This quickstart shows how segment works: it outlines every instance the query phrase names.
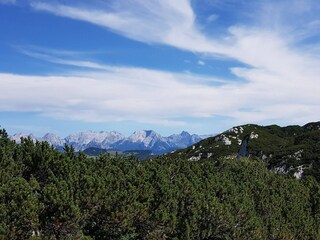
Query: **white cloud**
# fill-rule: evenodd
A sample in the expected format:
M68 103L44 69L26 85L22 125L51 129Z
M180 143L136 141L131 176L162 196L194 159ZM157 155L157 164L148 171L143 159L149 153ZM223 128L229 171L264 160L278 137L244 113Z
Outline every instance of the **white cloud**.
M0 4L16 4L16 0L0 0Z
M63 117L67 116L84 120L96 120L139 119L143 121L150 121L174 118L211 116L215 114L229 116L241 121L264 121L268 119L278 119L290 121L310 120L318 120L320 108L319 56L313 50L319 51L319 45L310 43L306 46L300 45L301 41L318 34L319 24L317 1L262 1L255 12L250 12L252 23L245 23L227 27L228 36L210 37L201 32L195 21L196 15L188 0L152 0L148 1L140 0L130 1L120 0L107 9L83 6L76 6L38 2L33 3L33 8L40 11L45 11L61 16L89 22L109 29L134 40L154 44L163 44L208 56L221 56L234 59L248 66L247 68L235 68L229 70L236 76L245 80L245 84L230 83L217 86L208 84L204 77L193 75L178 74L144 69L111 67L85 61L63 60L49 56L36 56L52 62L106 70L102 73L88 73L87 77L46 77L6 75L1 75L1 86L5 86L4 92L16 91L20 93L13 96L4 95L0 109L14 109L21 110L33 106L29 111L40 111ZM47 97L40 94L48 88L51 93ZM239 110L247 108L255 110L246 112ZM2 103L12 102L10 106ZM296 15L300 19L293 19Z
M37 10L42 11L46 11L56 15L89 22L107 28L127 37L143 42L150 43L164 44L186 50L203 54L221 55L239 60L239 51L234 52L234 47L245 38L247 34L255 38L254 34L258 34L260 46L245 46L249 49L243 49L241 54L245 54L247 50L254 49L258 57L264 57L261 46L262 42L265 43L279 41L285 45L278 47L284 47L292 41L298 40L302 36L306 37L318 33L319 19L317 12L320 8L315 0L302 1L296 0L291 1L287 0L281 1L264 1L254 4L255 8L248 8L248 12L242 14L251 16L252 24L239 24L235 26L230 25L229 35L215 38L209 37L202 33L196 22L196 15L193 10L189 0L176 0L178 1L164 0L160 1L156 0L145 1L139 0L130 1L122 0L118 0L107 8L100 7L88 6L83 5L76 6L43 2L33 2L32 7ZM271 54L277 52L278 48L273 48ZM208 16L208 19L212 19L215 15ZM300 19L295 19L298 15Z
M202 60L198 60L197 64L198 62L198 66L199 65L203 66L207 64L203 61Z
M216 21L219 17L217 14L211 14L211 15L207 17L207 22L211 23L212 22Z
M167 0L159 1L155 0L147 1L138 0L132 1L119 0L112 6L112 10L105 10L100 8L94 9L86 7L79 7L64 5L57 5L41 2L33 2L32 7L37 10L50 12L56 15L75 19L85 21L108 28L131 39L148 43L156 43L167 44L179 48L199 52L220 52L220 44L209 41L194 27L195 16L188 0L179 0L173 1Z
M95 122L128 120L174 126L187 124L182 121L175 121L176 118L193 117L209 117L213 115L221 115L235 118L237 122L258 121L264 121L270 119L289 119L293 121L317 119L320 106L319 88L308 84L299 83L296 79L292 79L292 85L284 86L284 82L275 75L260 69L255 70L233 69L234 73L249 80L249 83L240 84L207 77L199 75L174 73L138 68L116 67L99 65L98 70L105 69L99 72L91 71L69 74L65 76L24 76L8 74L0 74L0 81L2 88L2 94L0 98L0 111L22 111L37 112L56 118L80 120ZM248 107L254 111L240 111ZM88 64L94 68L96 63ZM77 61L72 63L77 66ZM273 80L268 82L269 77Z
M24 76L5 74L0 74L1 89L7 93L0 95L0 111L23 111L38 112L58 118L68 118L89 121L106 121L131 120L168 125L180 125L185 123L169 119L192 116L197 117L209 116L211 111L229 107L230 101L218 106L210 106L209 102L219 95L218 89L208 88L207 83L216 81L208 77L186 74L179 74L136 68L126 68L106 66L107 71L99 72L82 72L71 77L63 76Z

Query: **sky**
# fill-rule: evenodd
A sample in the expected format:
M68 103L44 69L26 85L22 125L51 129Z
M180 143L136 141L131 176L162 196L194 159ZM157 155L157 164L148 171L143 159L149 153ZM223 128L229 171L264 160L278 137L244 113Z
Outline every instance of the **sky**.
M41 136L50 131L64 137L70 133L88 130L101 131L118 131L129 136L134 130L152 129L163 135L168 135L186 130L191 133L202 134L219 133L233 126L250 123L263 125L276 124L281 126L297 124L301 125L320 119L320 7L318 0L169 0L49 0L0 0L0 125L11 134L19 132L30 133Z

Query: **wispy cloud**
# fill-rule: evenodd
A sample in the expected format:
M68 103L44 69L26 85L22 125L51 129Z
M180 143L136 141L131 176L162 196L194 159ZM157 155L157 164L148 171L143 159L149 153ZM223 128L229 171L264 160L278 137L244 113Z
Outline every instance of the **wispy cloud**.
M140 68L108 66L88 61L63 59L50 55L51 49L47 52L21 51L26 54L50 62L80 67L87 69L80 72L68 72L63 76L24 76L9 74L0 74L0 81L3 89L8 94L1 95L0 100L9 104L0 104L0 111L37 112L51 117L96 122L131 120L140 122L158 124L166 126L181 126L187 123L175 119L183 117L210 117L210 111L200 102L209 102L216 93L216 89L207 86L221 86L229 82L221 79L188 73L176 73ZM194 109L190 115L190 108Z
M212 22L216 21L219 17L217 14L212 14L207 17L207 22L211 23Z
M197 64L198 62L198 66L199 65L203 66L207 64L203 61L202 60L198 60Z
M0 0L0 4L16 4L16 0Z
M271 41L271 44L280 42L282 46L272 46L273 52L277 52L279 47L283 48L288 45L319 33L319 24L320 19L317 14L320 8L315 0L310 0L302 1L296 0L290 1L286 0L282 1L259 1L259 3L246 4L247 11L243 10L242 15L246 16L244 23L239 16L239 21L235 24L225 26L227 35L221 36L210 37L201 31L201 27L197 27L196 15L191 6L189 0L181 0L173 1L167 0L159 1L155 0L147 1L136 0L132 1L119 0L114 3L109 3L108 8L99 6L95 7L94 0L89 6L83 5L75 5L55 4L48 2L33 2L32 7L37 10L42 11L46 11L56 15L89 22L107 28L127 37L142 42L168 45L189 51L214 55L219 54L229 58L233 58L244 61L239 55L238 46L244 39L248 40L248 35L253 43L262 45L267 42ZM248 46L242 50L241 54L246 55L246 51L254 48L256 57L264 58L265 52L253 45L252 47ZM225 7L231 6L235 8L235 2L239 5L238 1L226 1L229 4L224 3ZM207 19L212 19L217 15L211 14ZM254 62L246 62L254 67ZM217 6L220 1L214 1Z
M90 121L107 120L170 121L170 119L185 117L208 117L216 114L232 117L238 122L257 121L265 121L272 119L301 122L317 119L320 108L319 56L314 54L314 50L319 49L319 45L306 41L311 37L319 36L319 22L317 1L308 0L304 1L261 1L255 4L255 11L247 11L246 20L238 24L226 26L226 34L218 36L210 36L203 32L196 21L196 14L188 0L178 0L148 1L138 0L132 1L118 0L107 8L82 5L53 4L49 2L33 2L32 7L39 11L45 11L60 16L88 22L104 27L131 39L151 44L162 44L208 56L219 56L235 59L249 67L229 69L235 77L244 79L245 83L241 84L234 82L218 84L208 84L208 77L190 74L180 74L147 69L109 66L79 59L62 59L47 53L25 52L31 56L57 63L97 69L104 72L88 71L81 76L75 73L72 77L48 77L5 75L0 76L2 89L5 94L1 96L0 110L37 111L57 117L65 117ZM298 20L292 21L294 16L299 16ZM42 94L48 90L50 94ZM243 110L250 108L250 112ZM18 94L7 94L11 92Z
M88 60L84 60L85 57L92 55L94 55L94 52L84 52L76 51L60 50L48 48L39 47L35 46L13 46L17 51L21 53L30 57L57 64L74 66L82 68L86 68L104 70L108 70L110 67Z
M95 8L83 6L79 7L69 5L57 4L53 4L45 2L33 2L32 7L37 10L50 12L56 15L89 22L107 28L134 40L150 43L156 43L165 44L179 48L186 49L197 52L220 51L221 46L205 38L194 26L195 20L195 15L190 5L189 1L185 0L170 1L170 0L159 1L155 0L149 1L143 1L139 0L131 1L120 0L107 9Z
M241 84L189 73L176 73L140 68L119 67L102 65L91 62L84 63L80 60L76 61L58 60L58 63L89 68L87 71L71 72L63 76L24 76L8 74L0 74L0 80L3 92L0 98L0 111L24 111L35 112L57 118L79 120L93 122L118 121L127 120L171 126L183 126L186 122L174 120L186 117L201 118L216 115L228 116L235 119L235 122L262 121L277 119L289 119L293 121L298 121L316 119L319 107L320 98L317 87L292 79L292 85L287 85L275 74L267 73L260 69L253 70L240 68L232 70L235 74L248 80L249 82Z

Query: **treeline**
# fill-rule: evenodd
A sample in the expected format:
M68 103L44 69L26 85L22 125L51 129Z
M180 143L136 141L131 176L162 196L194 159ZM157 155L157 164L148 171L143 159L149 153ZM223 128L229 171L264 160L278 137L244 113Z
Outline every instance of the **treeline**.
M0 130L0 239L108 239L112 240L149 239L159 240L164 239L201 239L205 240L236 239L320 239L320 185L314 178L309 176L300 180L269 172L262 162L245 159L237 160L224 159L194 162L181 159L169 159L164 156L151 160L139 161L132 158L110 157L103 155L97 158L90 158L81 153L76 155L72 148L66 147L64 153L59 152L44 142L34 142L30 139L24 139L19 145L9 140L5 130Z

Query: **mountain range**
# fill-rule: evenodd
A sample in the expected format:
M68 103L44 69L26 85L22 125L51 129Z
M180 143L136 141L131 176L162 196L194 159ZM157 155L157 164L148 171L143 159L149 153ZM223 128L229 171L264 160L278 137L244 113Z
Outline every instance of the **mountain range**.
M57 135L49 132L42 137L37 137L32 134L28 135L21 133L10 136L10 140L14 140L19 144L21 137L29 137L32 139L40 141L46 141L58 149L62 150L65 144L74 146L75 151L82 151L89 148L96 148L110 150L128 151L133 150L150 150L155 154L161 154L182 148L185 148L202 140L211 135L203 135L189 134L188 132L184 131L179 134L174 134L167 137L163 137L158 133L152 130L142 130L140 131L136 131L131 135L127 137L119 132L113 131L110 132L106 131L88 131L71 134L63 139Z
M166 154L169 156L182 158L191 161L211 160L218 161L222 158L234 158L247 157L250 159L258 159L264 161L267 167L271 170L275 172L291 175L296 178L300 178L304 176L311 175L316 177L320 182L320 122L313 122L302 126L295 125L282 127L276 125L262 126L251 124L243 125L234 127L218 135L204 139L184 149L182 149Z
M194 134L192 135L184 131L179 134L174 134L168 137L164 137L154 131L150 130L137 131L127 137L115 131L109 132L101 131L99 132L89 131L72 134L65 138L61 138L55 134L49 133L45 134L42 138L38 138L33 135L15 134L9 138L19 143L21 137L29 137L35 140L48 142L62 151L64 144L72 145L76 151L84 151L91 155L109 150L108 153L113 154L111 150L116 150L118 154L129 155L133 153L138 156L143 154L143 158L166 153L165 154L169 156L182 158L190 161L211 160L217 161L221 158L236 158L245 157L262 160L271 171L291 175L297 178L309 175L315 176L320 182L320 122L313 122L302 126L295 125L282 127L276 125L264 126L253 124L248 124L234 127L220 134L203 136Z

